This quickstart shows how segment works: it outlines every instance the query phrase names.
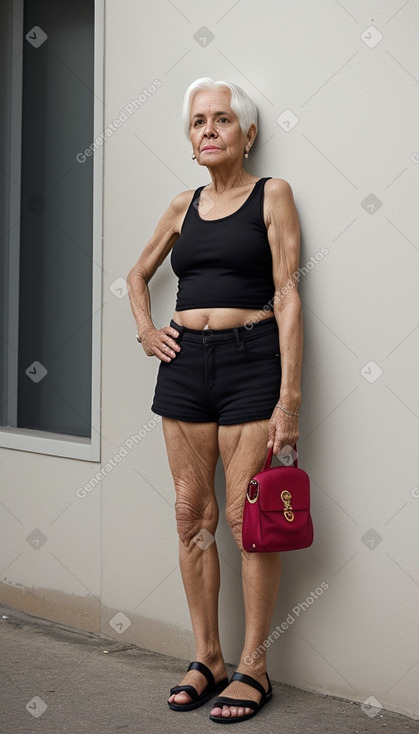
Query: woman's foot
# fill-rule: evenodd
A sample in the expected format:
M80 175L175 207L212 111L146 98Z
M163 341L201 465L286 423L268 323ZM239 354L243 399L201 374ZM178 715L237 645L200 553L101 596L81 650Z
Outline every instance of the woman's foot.
M189 670L182 680L179 686L193 686L199 696L203 693L209 684L208 680L204 674L197 670ZM206 661L201 660L209 669L213 676L216 685L223 681L226 681L227 673L225 665L222 659L210 663ZM192 703L193 699L185 690L170 696L168 700L169 704L183 705ZM221 692L218 689L217 693Z
M222 692L222 696L245 701L247 700L254 701L258 706L264 697L263 694L252 686L237 680L233 680ZM227 719L249 717L257 712L254 709L244 706L223 704L222 706L214 706L211 710L210 714L214 717ZM270 682L266 673L257 673L252 671L251 677L260 684L267 694L270 689ZM244 669L236 671L250 676L249 669Z

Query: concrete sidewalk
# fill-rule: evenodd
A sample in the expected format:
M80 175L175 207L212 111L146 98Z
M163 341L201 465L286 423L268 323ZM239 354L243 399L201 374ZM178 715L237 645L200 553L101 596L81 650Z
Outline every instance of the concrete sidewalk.
M0 605L1 689L0 734L84 734L112 734L121 731L134 734L198 734L202 732L220 732L219 725L209 720L210 702L195 711L185 713L172 712L166 704L169 689L181 679L187 666L187 661L162 655L83 632ZM309 693L281 684L274 684L274 697L256 717L237 726L234 732L246 734L250 732L292 734L360 734L379 732L391 734L419 734L419 722L382 710L372 717L363 712L359 704L332 697ZM234 671L229 667L229 676Z

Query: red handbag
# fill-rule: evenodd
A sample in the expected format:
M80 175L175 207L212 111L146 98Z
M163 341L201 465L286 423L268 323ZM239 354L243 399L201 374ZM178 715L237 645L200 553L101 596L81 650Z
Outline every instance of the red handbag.
M307 473L298 467L297 456L291 466L272 467L273 446L269 450L262 470L251 479L248 486L244 509L242 531L243 548L249 552L274 552L296 550L310 546L313 541L313 525L310 513L310 481Z

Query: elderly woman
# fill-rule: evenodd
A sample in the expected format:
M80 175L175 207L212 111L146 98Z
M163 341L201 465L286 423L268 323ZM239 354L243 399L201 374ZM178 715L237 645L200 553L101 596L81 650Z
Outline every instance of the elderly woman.
M280 583L280 558L278 553L248 553L243 550L241 537L243 508L249 479L260 470L270 445L275 454L294 445L298 437L298 417L302 355L302 308L293 277L299 266L299 223L290 185L281 178L257 178L242 167L253 146L257 132L256 106L237 85L205 78L193 82L186 91L184 103L185 132L192 146L192 159L209 170L211 184L178 194L161 218L154 233L128 275L129 295L140 342L146 354L160 360L152 410L161 416L165 442L176 494L175 508L179 538L180 566L196 644L195 659L182 681L170 691L169 707L177 712L195 709L221 691L210 712L212 722L235 723L253 717L273 695L262 644L267 637ZM214 486L215 467L220 454L226 477L226 517L241 553L243 590L246 625L243 648L237 668L229 683L221 648L218 624L219 560L214 536L219 515ZM148 282L170 252L172 268L179 280L176 307L170 325L157 329L152 322ZM262 645L257 656L251 654Z

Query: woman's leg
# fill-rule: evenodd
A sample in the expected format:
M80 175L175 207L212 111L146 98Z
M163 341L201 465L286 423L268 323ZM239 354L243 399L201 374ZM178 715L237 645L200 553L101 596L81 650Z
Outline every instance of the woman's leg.
M230 426L219 426L219 446L225 470L227 494L226 514L233 534L242 554L242 577L246 625L244 645L237 670L254 678L267 690L268 686L266 675L266 650L263 650L263 643L269 635L269 630L279 588L281 571L280 557L278 553L248 553L242 549L241 533L243 509L248 483L252 476L261 470L267 451L268 430L269 420L264 420ZM234 681L221 694L234 698L260 701L262 695L253 688L239 681ZM251 713L251 709L239 707L224 706L223 710L214 707L211 713L216 716L241 716L246 713ZM258 655L252 654L259 648Z
M212 671L216 684L227 676L221 650L218 626L218 600L220 581L219 560L215 541L211 543L218 521L218 508L214 488L214 475L219 454L217 423L195 423L163 418L163 428L168 457L176 492L176 515L179 538L179 555L181 572L189 608L196 645L195 660L204 663ZM187 673L180 684L194 686L200 695L207 685L207 680L200 671L192 670ZM169 701L179 704L188 703L192 700L186 691L170 696Z

